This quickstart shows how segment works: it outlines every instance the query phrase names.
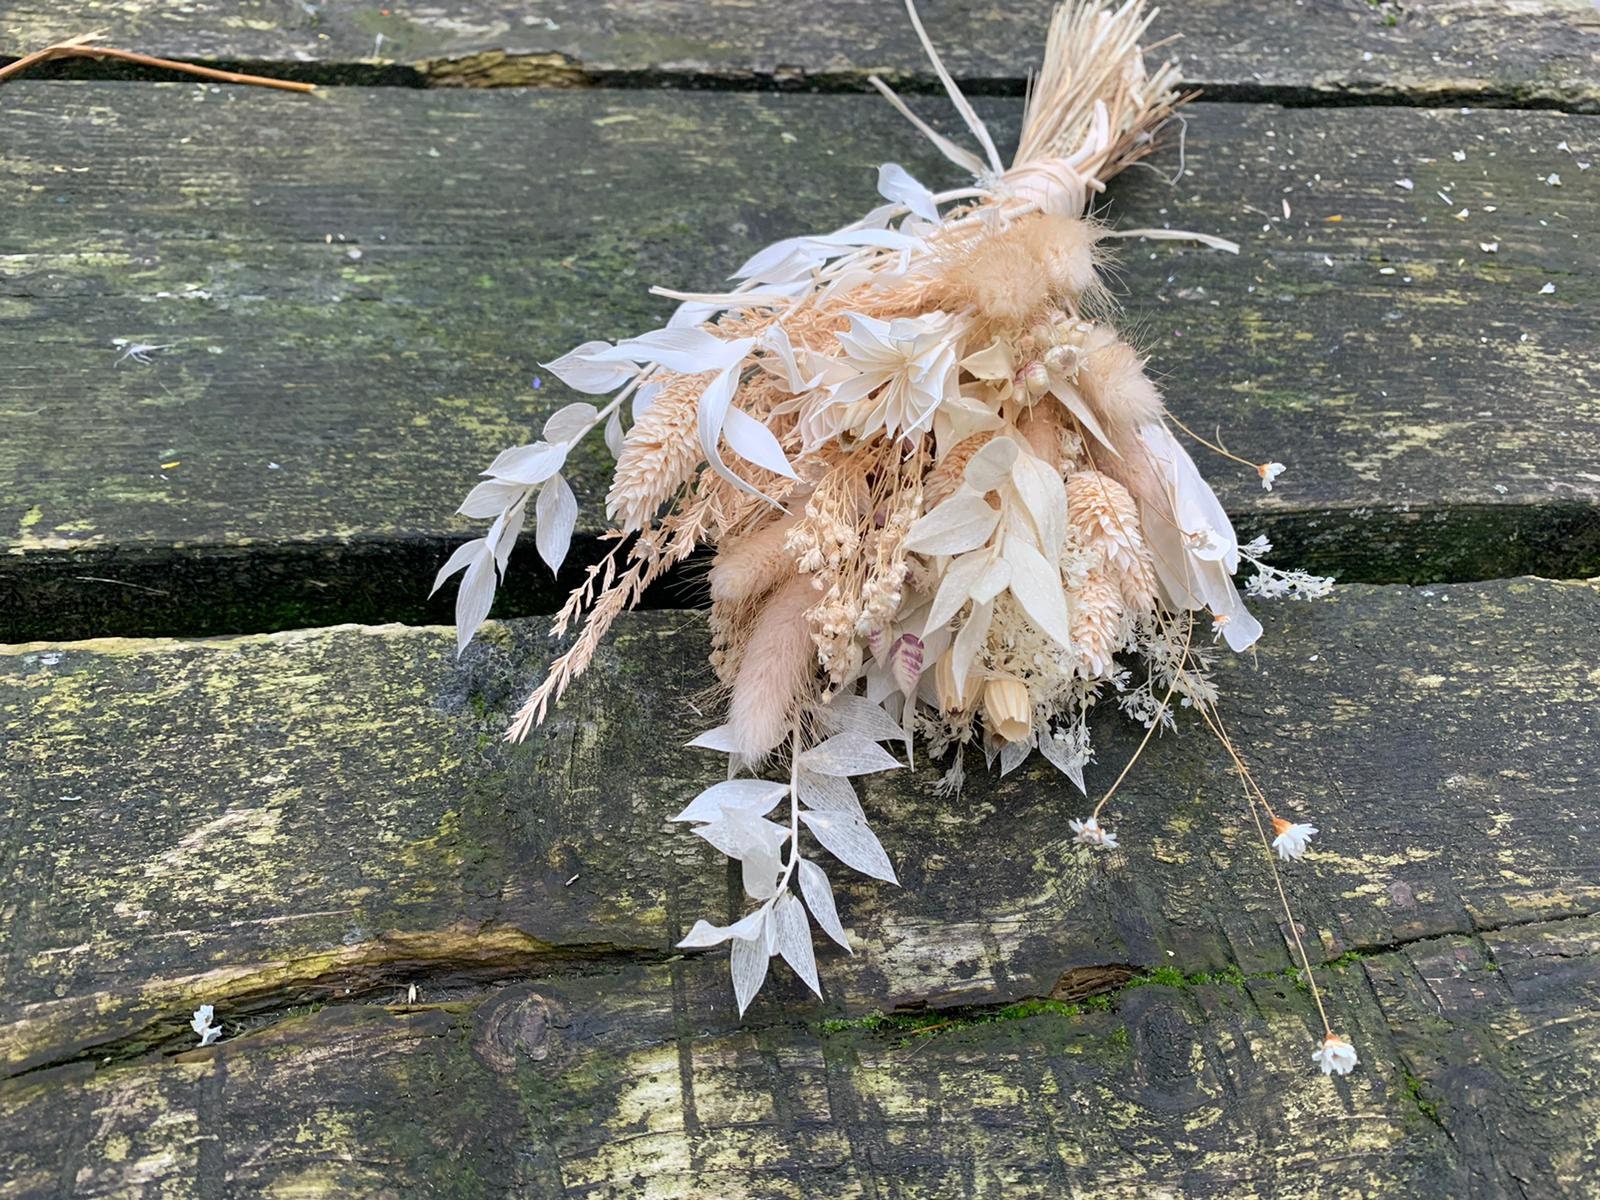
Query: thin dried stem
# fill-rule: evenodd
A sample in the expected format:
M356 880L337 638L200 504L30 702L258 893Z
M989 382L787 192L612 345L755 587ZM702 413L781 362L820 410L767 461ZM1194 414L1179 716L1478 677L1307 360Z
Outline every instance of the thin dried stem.
M1232 759L1244 787L1246 801L1258 834L1291 936L1299 957L1304 977L1328 1036L1333 1033L1305 946L1264 826L1261 820L1261 810L1265 809L1270 817L1272 813L1263 793L1248 771L1211 705L1195 704L1204 719Z
M107 58L153 68L168 70L235 85L256 86L308 94L315 90L313 84L228 71L106 47L87 45L99 33L90 33L52 45L22 57L0 69L0 82L4 82L29 69L50 60L73 57Z
M1194 623L1192 612L1188 617L1184 644L1170 685L1156 713L1133 755L1125 765L1113 783L1093 809L1090 819L1097 819L1101 811L1127 776L1159 727L1183 672L1183 667L1187 660Z

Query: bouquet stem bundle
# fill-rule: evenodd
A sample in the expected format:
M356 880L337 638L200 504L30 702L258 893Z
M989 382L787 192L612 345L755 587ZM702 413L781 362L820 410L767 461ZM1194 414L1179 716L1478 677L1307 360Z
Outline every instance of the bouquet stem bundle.
M879 168L880 205L844 229L776 242L742 264L725 293L656 292L681 302L668 326L615 344L591 341L547 365L571 388L609 400L569 405L547 421L543 440L501 453L461 508L494 524L445 564L438 581L464 570L456 612L463 647L487 614L496 582L533 506L538 550L554 569L567 551L578 505L560 470L576 441L600 426L618 462L605 505L616 539L555 619L555 635L583 626L516 716L507 736L520 740L585 669L610 626L657 579L700 547L711 546L712 664L727 700L727 720L692 743L729 756L728 778L707 788L675 817L739 863L754 909L729 927L698 921L683 946L730 944L734 989L742 1011L779 955L819 994L809 921L848 947L827 874L801 851L804 835L851 868L893 883L895 874L850 781L902 765L885 744L949 760L941 787L958 792L968 746L1005 774L1038 753L1081 789L1092 751L1087 712L1111 701L1152 735L1173 725L1175 704L1196 710L1230 756L1268 857L1299 858L1315 828L1279 818L1225 731L1209 671L1214 642L1243 652L1262 632L1233 584L1242 563L1253 564L1252 595L1315 597L1332 581L1266 566L1264 539L1241 545L1224 510L1174 434L1142 356L1118 333L1101 275L1107 240L1120 236L1180 236L1236 251L1221 239L1151 230L1112 231L1087 212L1112 176L1149 153L1180 99L1172 64L1147 72L1139 45L1151 18L1140 1L1079 0L1057 10L1010 165L939 59L910 0L908 15L978 151L935 132L880 80L872 81L972 182L934 192L893 162ZM1100 818L1133 765L1132 759L1086 817L1068 822L1077 842L1107 852L1118 844ZM1325 1023L1317 1060L1326 1072L1351 1070L1355 1051ZM1282 465L1249 463L1269 490Z

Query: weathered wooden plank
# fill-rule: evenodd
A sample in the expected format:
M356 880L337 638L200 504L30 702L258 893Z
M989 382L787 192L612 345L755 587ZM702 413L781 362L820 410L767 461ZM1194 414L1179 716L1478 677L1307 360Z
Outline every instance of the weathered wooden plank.
M719 964L692 960L584 977L548 978L462 994L389 995L261 1018L229 1029L231 1040L203 1051L178 1038L136 1063L78 1064L1 1083L0 1194L12 1199L67 1195L525 1196L643 1197L1092 1197L1505 1198L1588 1196L1600 1161L1594 1137L1600 1052L1591 1012L1600 994L1600 928L1593 917L1419 941L1329 971L1330 1000L1364 1058L1356 1075L1332 1082L1309 1070L1307 1047L1319 1029L1309 998L1284 977L1189 979L1124 988L1086 1005L1030 1005L888 1021L819 1022L791 1002L740 1026L722 1001Z
M468 526L448 516L475 472L501 447L535 435L540 414L568 400L554 384L532 392L538 362L589 336L622 336L663 316L645 283L708 286L755 244L854 217L870 198L873 164L894 156L931 180L950 178L888 106L860 97L575 93L340 92L309 100L185 87L20 83L6 89L12 150L0 166L0 351L10 368L0 383L0 638L228 632L356 621L447 619L447 600L424 606L431 571ZM1600 334L1600 205L1575 159L1595 144L1593 119L1526 114L1196 105L1179 188L1141 170L1115 184L1110 214L1125 225L1170 223L1242 239L1240 258L1170 245L1128 247L1122 267L1130 311L1181 416L1250 455L1287 461L1292 471L1269 496L1225 464L1205 464L1247 533L1269 532L1287 556L1355 580L1470 578L1526 572L1570 577L1600 571L1600 405L1588 358ZM530 556L513 567L505 612L528 612L551 598L550 580ZM119 361L114 339L172 346L147 366ZM1014 128L1016 103L991 100L984 109L1004 131ZM590 458L581 490L598 497L600 467Z
M235 1022L303 1003L387 994L417 981L430 993L499 978L607 970L662 960L696 916L727 916L739 893L716 854L663 818L717 770L710 756L678 747L707 722L694 708L707 680L699 619L690 613L635 617L543 732L519 749L495 737L545 653L538 621L503 626L456 666L445 629L345 629L197 642L110 641L14 647L0 653L0 1058L12 1072L138 1053L184 1034L189 1011L206 1000ZM1348 586L1327 603L1270 607L1260 661L1230 660L1219 672L1233 731L1284 808L1321 826L1316 855L1287 876L1317 958L1600 912L1600 883L1585 831L1598 778L1600 585L1525 580L1421 590ZM824 954L825 1006L785 974L753 1011L837 1015L986 1006L1105 990L1143 969L1273 974L1289 965L1275 893L1218 751L1194 728L1154 744L1110 820L1127 849L1101 859L1071 845L1064 822L1086 806L1045 767L996 781L978 772L958 803L935 794L936 767L871 784L865 798L904 883L900 890L840 878L840 907L859 952ZM1111 716L1100 724L1091 788L1104 787L1132 749L1133 734ZM717 990L711 1009L725 1017L732 998Z
M173 5L151 0L77 0L67 9L44 0L13 0L0 18L0 49L15 55L91 28L107 28L111 41L170 57L212 62L267 64L281 72L321 81L486 86L555 85L862 88L873 70L930 89L936 85L899 6L874 0L826 0L779 19L763 5L734 0L547 0L532 6L508 0L455 0L445 4L387 0L327 5L277 0ZM1290 6L1271 0L1192 0L1162 10L1154 33L1178 39L1169 52L1181 61L1187 81L1219 98L1543 105L1589 111L1600 109L1600 23L1586 0L1415 0L1406 4L1332 0ZM1018 93L1038 62L1051 0L975 6L954 0L924 0L920 8L952 71L973 89Z

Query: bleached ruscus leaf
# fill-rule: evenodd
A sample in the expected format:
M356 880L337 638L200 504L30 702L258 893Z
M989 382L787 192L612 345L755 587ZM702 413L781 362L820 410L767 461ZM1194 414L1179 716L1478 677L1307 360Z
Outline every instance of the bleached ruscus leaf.
M576 498L563 476L557 474L546 482L540 490L536 508L536 543L540 555L553 572L558 572L570 546L578 511Z
M800 765L805 769L818 775L847 776L868 774L899 768L902 764L871 739L847 730L800 754Z
M853 953L837 913L833 891L826 873L821 867L807 859L801 859L798 865L798 875L801 889L807 905L818 924L836 943Z
M844 864L864 874L892 883L898 883L892 864L877 837L864 821L844 813L834 812L805 811L800 814L801 820L823 846Z

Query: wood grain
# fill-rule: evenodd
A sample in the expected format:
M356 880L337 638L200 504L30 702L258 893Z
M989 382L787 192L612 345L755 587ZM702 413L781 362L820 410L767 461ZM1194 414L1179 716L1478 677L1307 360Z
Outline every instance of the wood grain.
M938 87L904 14L893 0L816 0L776 19L770 7L738 0L480 0L354 0L333 4L282 0L204 1L176 5L155 0L76 0L68 7L41 0L12 0L0 16L0 50L16 55L64 37L104 28L108 44L196 61L247 64L318 82L458 86L664 86L861 89L874 70L921 91ZM1162 8L1152 33L1181 64L1185 80L1216 98L1325 103L1480 104L1600 111L1600 20L1587 0L1318 0L1290 5L1277 0L1191 0ZM1052 0L1012 0L1004 5L922 0L920 11L954 74L971 90L1019 94L1038 63Z
M1072 847L1064 822L1086 804L1049 772L1027 768L1000 782L975 767L959 804L932 792L936 768L874 781L863 797L901 874L899 890L833 873L856 954L821 950L822 1004L780 967L744 1023L734 1016L721 954L674 956L671 945L697 915L728 916L738 892L715 854L662 817L715 773L709 756L677 747L706 721L691 710L706 678L699 619L658 613L633 618L547 728L516 750L494 737L546 651L537 621L504 626L455 666L447 630L348 628L197 642L102 641L1 651L0 1052L7 1066L0 1196L293 1190L302 1195L943 1195L1399 1195L1578 1196L1595 1168L1595 1005L1600 887L1587 832L1600 766L1599 585L1521 580L1430 589L1346 587L1328 603L1273 606L1259 662L1228 660L1219 677L1234 732L1285 809L1322 827L1312 855L1286 873L1314 957L1326 963L1333 1019L1361 1046L1363 1070L1336 1084L1310 1070L1315 1015L1294 981L1271 883L1217 751L1192 724L1155 744L1108 817L1124 848L1108 857ZM1126 728L1102 720L1091 786L1103 786L1133 745ZM232 1043L189 1052L188 1012L212 1002Z
M999 1009L936 1022L818 1023L793 1006L741 1027L714 1008L720 964L691 961L422 996L409 1006L400 990L235 1027L222 1045L98 1068L86 1063L0 1084L0 1116L18 1135L0 1149L0 1194L13 1199L73 1194L572 1197L934 1197L1281 1198L1586 1197L1596 1168L1595 1027L1571 1014L1600 995L1600 927L1590 917L1414 943L1352 962L1329 974L1331 997L1364 1059L1356 1075L1332 1082L1308 1069L1315 1019L1306 996L1284 978L1130 986L1088 1005Z
M183 86L21 82L6 89L14 151L0 165L0 351L9 367L0 381L0 638L242 632L341 621L448 620L448 596L426 605L432 571L470 527L449 513L499 448L535 438L543 414L571 399L537 365L582 340L648 329L665 315L647 285L711 286L755 245L853 218L872 200L873 166L892 156L931 181L952 180L888 106L866 97L702 94L341 91L306 100ZM1200 105L1191 110L1180 183L1140 170L1116 182L1106 215L1121 226L1170 225L1232 236L1245 245L1239 258L1171 243L1126 245L1119 273L1133 329L1181 418L1251 458L1283 460L1291 470L1268 495L1248 470L1202 460L1245 535L1269 533L1284 559L1358 581L1464 579L1530 572L1566 578L1600 572L1600 403L1590 361L1597 339L1600 211L1583 158L1596 144L1594 119L1521 113ZM545 611L559 590L530 554L514 560L503 613ZM578 471L586 537L595 534L604 466L591 454ZM119 357L118 340L166 346L147 367ZM984 102L1002 137L1014 136L1016 101Z

